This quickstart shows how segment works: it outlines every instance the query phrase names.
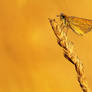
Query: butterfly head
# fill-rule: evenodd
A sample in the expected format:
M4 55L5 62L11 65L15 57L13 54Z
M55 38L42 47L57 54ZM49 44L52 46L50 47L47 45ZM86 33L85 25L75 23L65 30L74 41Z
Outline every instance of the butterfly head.
M68 17L63 13L62 13L59 15L56 16L60 18L60 21L64 22L62 23L66 25L67 25L67 21L66 17Z
M62 13L60 15L60 19L65 19L66 16Z
M61 20L65 20L66 16L66 15L62 13L59 15L57 15L58 18L59 16Z

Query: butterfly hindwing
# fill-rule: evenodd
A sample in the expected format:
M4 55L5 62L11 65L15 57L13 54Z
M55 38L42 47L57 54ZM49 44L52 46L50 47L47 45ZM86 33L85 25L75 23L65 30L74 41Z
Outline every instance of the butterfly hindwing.
M73 17L69 17L69 25L71 29L77 33L77 34L82 35L92 30L92 20L85 19L81 18Z

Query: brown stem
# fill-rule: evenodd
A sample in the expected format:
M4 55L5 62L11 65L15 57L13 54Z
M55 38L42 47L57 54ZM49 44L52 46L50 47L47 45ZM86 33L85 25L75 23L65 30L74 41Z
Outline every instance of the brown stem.
M66 33L68 31L63 31L60 29L60 25L54 20L56 19L52 20L54 19L49 19L50 24L53 30L56 37L57 37L58 43L63 49L64 51L64 57L70 61L75 67L75 69L77 73L78 81L80 85L81 89L82 87L83 92L90 92L88 87L87 82L85 79L84 73L84 69L83 65L78 57L73 50L73 43L70 41L68 41ZM60 32L61 30L61 34Z

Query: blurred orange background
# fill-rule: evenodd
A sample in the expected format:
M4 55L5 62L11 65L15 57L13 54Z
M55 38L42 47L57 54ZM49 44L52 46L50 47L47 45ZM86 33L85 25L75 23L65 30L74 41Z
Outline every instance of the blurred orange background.
M74 66L67 60L63 57L63 51L61 47L57 44L56 38L52 30L48 20L49 17L54 17L62 12L68 15L73 16L81 17L85 18L92 19L92 0L39 0L1 0L0 3L0 92L82 92L82 91L77 80L77 75ZM68 35L69 35L69 39L71 39L74 43L76 51L78 55L83 63L85 67L85 74L90 88L92 89L92 71L91 73L92 67L92 32L90 32L84 36L82 37L78 36L71 31L70 31Z

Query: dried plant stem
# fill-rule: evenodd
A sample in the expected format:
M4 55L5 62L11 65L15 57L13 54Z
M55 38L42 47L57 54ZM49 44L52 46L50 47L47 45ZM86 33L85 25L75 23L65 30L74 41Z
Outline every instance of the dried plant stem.
M83 65L78 57L73 50L73 43L70 41L68 41L67 36L67 32L66 31L62 31L60 25L54 20L56 19L52 20L54 19L49 19L51 26L57 38L58 42L59 45L63 48L64 52L64 57L68 59L75 67L76 73L77 71L78 81L79 82L81 89L82 87L83 92L90 92L88 88L87 81L85 79L84 73L84 69Z

